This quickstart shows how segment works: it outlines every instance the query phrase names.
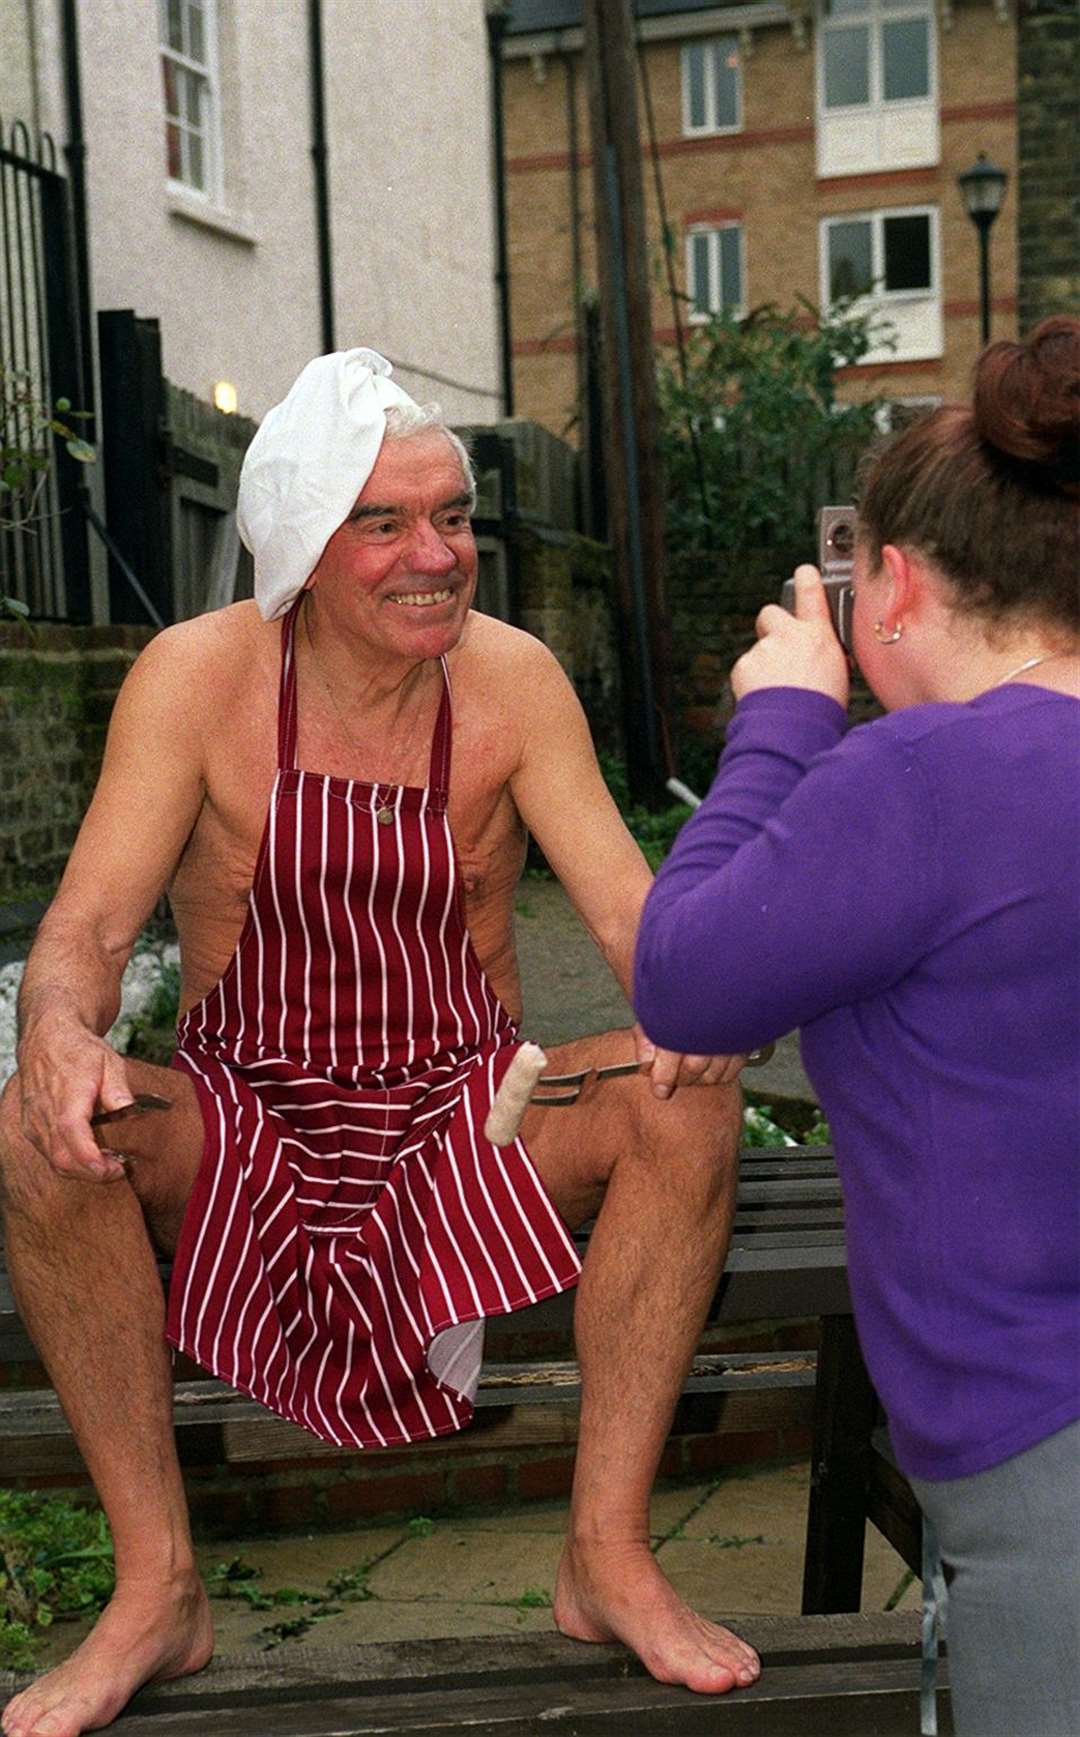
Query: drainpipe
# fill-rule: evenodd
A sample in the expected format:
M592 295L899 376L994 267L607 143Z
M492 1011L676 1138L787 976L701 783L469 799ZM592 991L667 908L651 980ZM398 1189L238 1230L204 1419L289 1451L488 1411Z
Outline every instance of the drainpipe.
M585 510L588 493L584 475L587 419L587 357L582 305L583 271L581 236L581 208L579 174L579 131L578 127L575 64L572 53L563 46L558 51L563 65L568 153L571 262L571 297L575 351L575 397L582 457L575 469L578 524L584 526L589 513Z
M504 418L514 416L514 402L510 310L505 176L501 46L507 19L506 0L488 0L487 22L491 68L491 107L496 229L496 268L495 277L499 316L500 367Z
M82 101L77 7L77 0L62 0L61 17L63 64L68 126L68 140L64 147L71 189L72 223L77 282L79 402L80 409L91 411L94 403L90 293L89 229L85 171L86 155ZM94 424L91 420L82 426L85 438L91 442L95 439Z
M311 152L314 170L321 335L323 353L329 353L336 349L332 268L332 249L326 121L322 15L321 0L309 0L308 9L312 139Z

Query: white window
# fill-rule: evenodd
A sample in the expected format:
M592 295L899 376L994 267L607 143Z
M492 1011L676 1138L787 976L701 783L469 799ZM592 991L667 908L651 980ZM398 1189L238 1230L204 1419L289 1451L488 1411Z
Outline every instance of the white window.
M216 202L221 197L220 104L217 68L215 0L159 0L161 58L164 92L166 167L168 180Z
M687 281L691 307L691 319L702 320L715 313L741 314L745 308L744 281L744 251L742 226L736 223L729 223L716 227L691 229L687 236Z
M882 400L875 411L875 421L880 432L887 435L900 433L914 422L923 419L941 406L942 398L937 394L917 394Z
M872 171L937 162L940 158L936 90L936 36L930 0L823 0L818 42L818 172L823 176Z
M741 126L741 77L738 38L732 35L705 39L685 44L682 51L683 132L687 135L737 131Z
M880 343L862 359L867 362L911 360L941 355L943 343L937 213L932 207L847 215L823 220L821 238L823 305L850 300L856 310L889 322L896 348Z

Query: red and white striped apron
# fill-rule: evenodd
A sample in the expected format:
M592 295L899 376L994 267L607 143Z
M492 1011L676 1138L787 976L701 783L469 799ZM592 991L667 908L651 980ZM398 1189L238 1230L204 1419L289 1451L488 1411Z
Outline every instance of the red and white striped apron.
M176 1063L197 1085L206 1145L174 1262L166 1332L175 1348L276 1412L337 1445L382 1446L453 1432L471 1418L486 1316L509 1312L574 1285L580 1270L576 1251L522 1144L496 1149L481 1133L492 1098L516 1048L516 1029L488 982L470 943L447 809L453 731L447 666L426 788L370 784L296 769L297 699L293 646L296 606L283 622L276 775L242 934L221 981L179 1021Z

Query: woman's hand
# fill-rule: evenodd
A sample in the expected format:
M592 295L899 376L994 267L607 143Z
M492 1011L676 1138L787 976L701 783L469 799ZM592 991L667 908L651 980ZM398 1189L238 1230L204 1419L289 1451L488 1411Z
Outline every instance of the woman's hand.
M827 597L817 568L804 564L795 570L795 615L773 603L763 608L754 623L759 642L735 662L730 679L736 699L756 690L782 686L801 688L826 694L846 709L849 693L848 659L833 629Z

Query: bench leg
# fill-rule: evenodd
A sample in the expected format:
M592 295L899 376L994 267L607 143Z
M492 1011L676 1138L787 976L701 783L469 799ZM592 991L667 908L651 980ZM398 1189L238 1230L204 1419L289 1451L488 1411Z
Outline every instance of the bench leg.
M867 1508L871 1437L877 1414L877 1400L859 1349L854 1320L850 1315L823 1316L815 1397L812 1475L805 1554L802 1610L804 1615L859 1611L860 1606Z

